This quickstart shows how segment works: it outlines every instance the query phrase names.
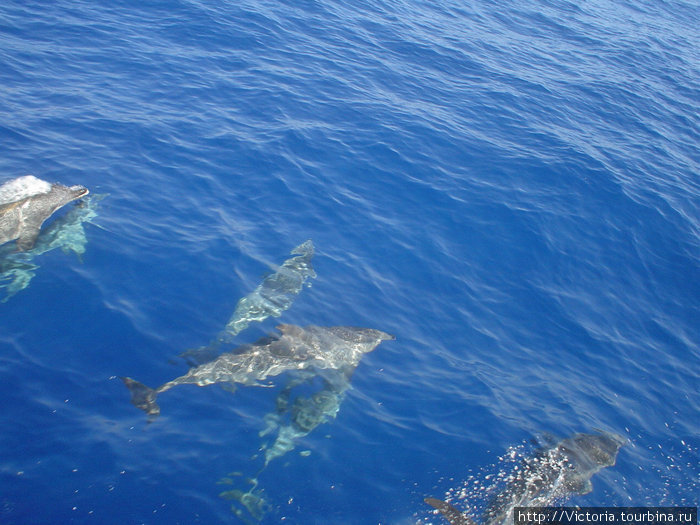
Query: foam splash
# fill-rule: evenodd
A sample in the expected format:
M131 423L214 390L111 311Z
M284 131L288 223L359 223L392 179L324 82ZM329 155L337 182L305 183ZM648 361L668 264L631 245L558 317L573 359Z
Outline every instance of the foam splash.
M32 196L49 192L53 186L49 183L31 175L27 175L8 181L0 186L0 205L15 202Z

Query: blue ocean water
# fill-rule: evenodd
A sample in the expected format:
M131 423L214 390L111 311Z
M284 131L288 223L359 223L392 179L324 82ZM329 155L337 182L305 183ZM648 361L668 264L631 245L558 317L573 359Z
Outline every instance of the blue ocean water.
M372 524L444 523L422 501L465 485L464 509L483 507L482 486L509 450L529 450L532 437L604 430L627 438L615 465L593 476L593 492L570 500L579 505L697 505L700 486L700 46L698 3L680 0L466 2L287 0L276 1L6 1L0 5L0 182L29 173L46 180L87 186L100 199L92 219L84 223L85 251L79 256L56 249L35 256L31 283L0 306L0 524L104 523L243 523L220 492L254 487L267 508L259 523ZM162 415L151 423L130 401L120 375L156 386L189 370L178 353L207 344L225 326L237 303L306 239L314 240L316 277L283 314L240 332L237 343L252 343L280 323L371 327L397 335L363 358L336 413L260 472L264 425L289 377L279 375L271 388L182 386L159 397Z

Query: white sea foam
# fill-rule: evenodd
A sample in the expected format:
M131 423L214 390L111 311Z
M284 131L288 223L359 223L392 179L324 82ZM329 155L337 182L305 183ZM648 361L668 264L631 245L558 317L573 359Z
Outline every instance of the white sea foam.
M4 204L17 201L35 195L50 192L52 185L47 182L30 175L26 175L9 181L0 186L0 204Z

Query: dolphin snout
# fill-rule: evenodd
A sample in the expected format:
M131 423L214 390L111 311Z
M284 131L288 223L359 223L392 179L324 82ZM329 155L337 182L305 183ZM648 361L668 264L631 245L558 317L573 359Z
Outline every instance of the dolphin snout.
M80 185L75 185L70 187L70 190L75 193L77 198L83 197L84 196L88 194L89 192L88 188L85 187Z

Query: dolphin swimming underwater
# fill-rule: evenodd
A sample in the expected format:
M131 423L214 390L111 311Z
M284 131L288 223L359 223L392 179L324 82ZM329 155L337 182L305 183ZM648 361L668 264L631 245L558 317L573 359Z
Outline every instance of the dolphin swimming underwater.
M221 355L215 360L193 368L186 374L167 382L154 390L128 377L121 378L132 393L131 402L152 417L159 416L160 409L156 402L157 395L180 384L192 384L203 386L220 383L251 385L260 385L259 381L293 370L304 370L308 368L342 370L356 367L363 354L371 352L384 340L393 340L394 336L374 329L338 326L331 327L308 326L304 327L283 324L277 327L281 335L274 334Z
M240 299L232 316L220 336L221 340L228 341L243 330L252 322L261 322L271 316L277 317L291 306L294 299L300 292L308 278L315 278L316 274L311 265L311 260L314 254L314 245L310 239L293 249L290 253L295 256L288 259L272 274L266 277L260 285L247 296Z
M614 434L602 432L598 434L577 433L550 446L539 450L532 456L524 459L509 477L504 490L498 493L485 510L482 521L484 525L502 525L512 523L512 514L515 507L544 507L563 500L574 494L586 494L592 491L591 477L604 468L615 464L617 453L625 442L623 438ZM424 498L426 502L442 514L451 525L477 525L471 518L447 502L434 498Z
M78 185L68 187L60 184L52 184L30 175L26 175L6 182L0 186L0 245L16 239L16 243L18 251L25 251L32 248L39 234L42 225L53 213L70 202L89 194L88 188Z
M309 396L298 396L291 401L291 392L294 384L289 385L282 390L277 398L277 408L275 412L270 413L265 416L266 428L259 433L260 437L276 431L276 437L273 443L260 448L264 451L265 467L274 459L280 457L294 449L297 441L310 433L321 424L335 418L340 408L346 390L350 388L349 378L339 381L330 381L323 378L324 386L320 390ZM344 372L336 371L340 375L345 376Z
M269 275L257 286L255 290L239 300L233 313L225 327L209 345L185 351L179 356L187 360L188 364L196 366L215 359L222 344L231 342L235 336L246 328L253 322L261 322L270 317L278 317L291 306L296 296L300 293L304 286L312 286L307 280L315 278L316 274L311 264L314 253L314 245L310 239L294 248L291 252L292 257L284 261L282 265L276 268L275 272Z
M356 366L348 366L341 369L324 370L320 373L314 370L302 370L295 373L288 384L281 390L276 399L274 410L263 417L267 427L258 433L260 437L274 434L274 442L263 443L259 450L264 453L264 463L253 476L246 479L247 483L251 485L247 491L232 487L220 493L219 497L232 502L231 509L241 520L252 525L259 522L271 507L259 485L259 478L272 460L283 456L295 448L298 441L309 434L322 424L330 421L337 416L346 393L351 388L350 381ZM238 484L235 480L241 473L233 473L217 482L223 485L234 485ZM311 395L308 391L318 385L319 381L323 385Z

